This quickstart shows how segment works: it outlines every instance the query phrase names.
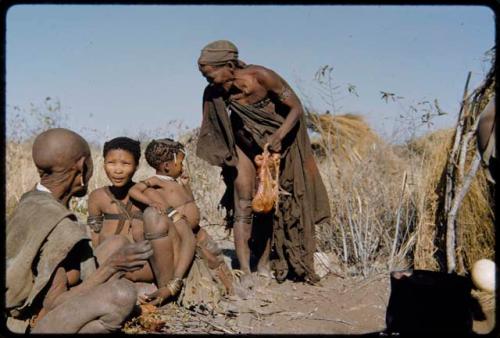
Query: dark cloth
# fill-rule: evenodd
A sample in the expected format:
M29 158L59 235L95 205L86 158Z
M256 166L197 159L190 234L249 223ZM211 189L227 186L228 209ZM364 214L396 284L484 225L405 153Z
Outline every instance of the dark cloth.
M82 256L81 271L81 280L95 269L95 264L88 238L84 229L76 221L76 216L58 201L50 193L39 191L30 191L23 195L11 218L7 223L6 236L7 249L6 254L6 301L5 305L9 315L8 327L15 332L23 331L26 327L29 319L38 309L38 297L46 287L58 266L75 246L80 243L79 252Z
M218 40L212 42L208 44L202 49L198 62L200 65L204 65L219 66L223 65L230 61L238 62L238 50L236 46L231 42L227 40Z
M313 255L316 250L315 237L315 224L327 221L330 216L330 211L328 197L313 155L306 127L303 115L282 143L282 155L279 179L280 187L291 195L280 195L279 205L274 214L271 263L278 280L283 280L290 269L299 277L314 282L319 279L314 272ZM266 141L284 122L284 114L266 112L251 105L242 105L234 101L226 103L221 94L215 87L208 85L204 93L204 104L207 108L204 113L197 146L197 155L211 164L223 167L222 174L227 187L226 192L221 202L222 206L226 208L228 215L232 215L234 208L233 190L234 170L238 160L236 153L234 132L246 131L261 151ZM235 117L242 122L234 131ZM232 110L230 119L226 108Z

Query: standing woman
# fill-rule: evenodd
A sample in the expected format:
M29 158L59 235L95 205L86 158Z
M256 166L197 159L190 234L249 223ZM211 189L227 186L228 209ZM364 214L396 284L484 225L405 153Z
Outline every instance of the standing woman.
M262 248L257 266L258 275L271 276L271 269L275 271L275 278L281 282L288 278L298 279L313 283L319 281L314 269L313 256L316 249L314 225L329 219L330 212L327 194L314 159L307 131L301 102L287 83L274 71L258 65L247 65L238 59L238 49L231 41L219 40L208 44L202 50L198 62L199 70L209 83L205 89L203 97L203 118L197 146L197 155L213 165L221 166L223 177L227 187L221 203L226 209L228 225L233 226L236 252L243 273L242 283L251 289L253 284L251 276L249 243L252 233L252 222L255 223L254 230L259 230L258 240ZM269 217L254 217L250 204L255 193L256 168L253 159L262 152L266 142L270 145L269 149L281 155L279 187L288 193L280 194L279 205Z

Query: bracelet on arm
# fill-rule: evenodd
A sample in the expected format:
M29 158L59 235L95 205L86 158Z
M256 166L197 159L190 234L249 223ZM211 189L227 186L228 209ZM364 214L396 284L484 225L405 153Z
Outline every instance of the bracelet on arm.
M87 220L87 224L95 233L99 233L101 231L103 223L103 219L104 219L103 215L98 215L96 216L88 216Z
M282 90L278 95L278 99L281 101L283 101L289 97L292 93L292 92L288 87L284 86L282 89Z

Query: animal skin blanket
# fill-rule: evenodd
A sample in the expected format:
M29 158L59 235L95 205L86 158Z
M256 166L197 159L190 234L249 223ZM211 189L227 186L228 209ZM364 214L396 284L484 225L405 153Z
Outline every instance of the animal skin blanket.
M329 220L330 212L327 194L314 158L306 128L304 115L294 127L283 141L282 146L279 184L290 195L281 195L274 217L273 224L271 263L279 281L283 281L290 268L296 275L312 282L320 280L314 272L313 254L316 250L314 225ZM221 166L227 190L220 204L227 209L228 216L234 211L233 184L234 179L227 168L235 167L238 161L236 153L234 131L227 109L242 121L244 130L251 134L254 142L262 149L268 138L280 127L284 120L284 114L266 112L252 105L242 105L234 101L226 102L218 90L210 85L205 88L204 103L207 108L204 114L197 144L197 155L213 165Z
M5 305L10 317L9 328L13 331L21 331L27 327L27 322L32 315L34 303L38 295L47 285L56 269L76 244L82 241L86 241L88 245L82 245L83 250L81 268L81 280L95 269L95 263L86 233L81 226L76 223L76 216L47 192L37 191L30 191L23 195L11 218L7 223L6 236L7 249L6 254L6 301ZM25 325L17 326L21 320Z

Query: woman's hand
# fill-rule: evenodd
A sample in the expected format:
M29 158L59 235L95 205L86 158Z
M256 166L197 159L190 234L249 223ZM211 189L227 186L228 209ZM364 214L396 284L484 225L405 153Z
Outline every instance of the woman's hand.
M92 277L94 277L97 284L100 284L105 282L116 274L118 274L117 278L120 278L124 272L140 270L147 262L148 258L153 254L153 250L150 241L145 240L140 242L132 243L127 244L114 253L103 263Z
M68 290L68 280L67 276L66 271L63 267L59 267L56 271L53 280L52 284L47 293L43 301L43 307L48 311L52 310L55 307L56 303L55 301L57 297Z
M269 145L269 150L273 152L277 153L281 152L282 148L282 144L281 143L282 139L278 131L275 132L275 133L268 137L267 142Z

